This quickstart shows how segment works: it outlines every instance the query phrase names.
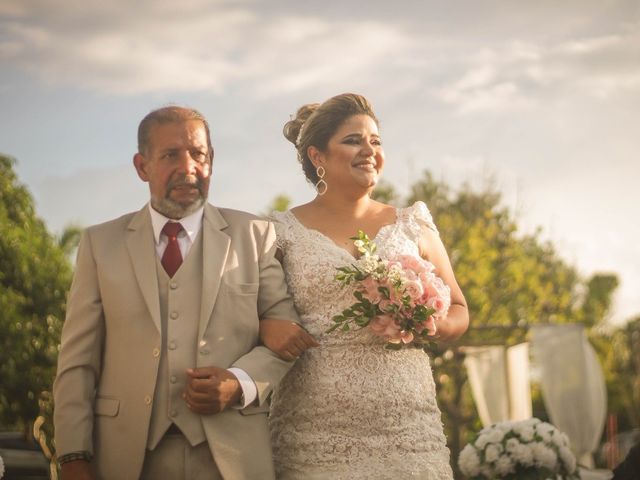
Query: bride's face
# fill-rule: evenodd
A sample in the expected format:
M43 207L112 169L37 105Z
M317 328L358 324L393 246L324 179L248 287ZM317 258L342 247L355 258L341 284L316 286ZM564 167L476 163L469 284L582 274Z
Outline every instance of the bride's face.
M377 126L374 120L367 115L355 115L346 120L331 138L328 143L326 151L319 156L320 163L326 170L325 179L329 185L330 190L336 187L349 188L357 187L368 189L373 188L377 183L384 164L384 153Z

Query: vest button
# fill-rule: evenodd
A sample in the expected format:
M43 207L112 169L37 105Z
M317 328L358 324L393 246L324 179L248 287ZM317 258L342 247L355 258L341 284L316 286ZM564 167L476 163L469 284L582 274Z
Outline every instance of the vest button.
M152 403L152 399L151 396L148 395L144 397L144 402L146 405L150 405Z
M177 319L179 317L179 313L177 311L173 311L172 313L171 311L170 318L173 319Z
M173 408L170 412L170 416L173 417L179 416L178 415L178 411L174 409Z
M174 290L178 288L178 283L174 281L170 282L170 285L169 285L172 290Z
M153 349L153 357L157 358L158 356L159 358L160 352L159 347L158 349L157 347Z
M169 350L175 350L177 347L177 345L175 341L170 341L168 345Z
M171 375L170 378L170 382L173 384L177 382L177 377L175 375Z

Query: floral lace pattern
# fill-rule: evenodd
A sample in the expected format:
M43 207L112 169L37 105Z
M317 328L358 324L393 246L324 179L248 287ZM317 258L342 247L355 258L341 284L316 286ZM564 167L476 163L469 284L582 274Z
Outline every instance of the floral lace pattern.
M353 261L353 256L320 232L305 227L289 212L274 213L278 245L283 253L283 262L288 284L303 324L318 340L321 346L307 351L296 363L274 393L270 417L271 434L278 479L381 479L414 478L436 480L453 478L428 356L420 350L389 351L383 348L384 340L365 329L339 335L323 333L332 323L331 318L353 303L353 290L341 286L334 278L337 268ZM395 223L382 227L374 239L380 255L418 254L417 240L424 225L437 231L425 203L417 202L412 206L398 210Z

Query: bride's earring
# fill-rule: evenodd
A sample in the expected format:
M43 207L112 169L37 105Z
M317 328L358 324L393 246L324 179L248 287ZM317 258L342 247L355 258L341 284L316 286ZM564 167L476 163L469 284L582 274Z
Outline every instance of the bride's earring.
M315 184L315 189L316 187L317 194L321 196L325 194L328 189L328 185L324 179L325 173L325 169L321 166L316 167L316 173L319 179Z

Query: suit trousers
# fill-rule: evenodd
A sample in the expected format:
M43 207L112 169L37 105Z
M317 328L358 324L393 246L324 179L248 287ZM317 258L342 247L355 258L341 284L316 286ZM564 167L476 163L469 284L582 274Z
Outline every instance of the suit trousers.
M154 450L147 450L140 480L149 480L167 479L176 480L224 480L216 465L206 441L192 447L187 439L181 434L167 433Z

